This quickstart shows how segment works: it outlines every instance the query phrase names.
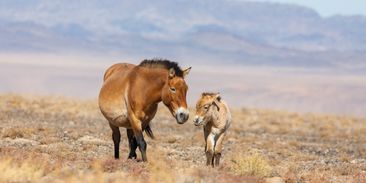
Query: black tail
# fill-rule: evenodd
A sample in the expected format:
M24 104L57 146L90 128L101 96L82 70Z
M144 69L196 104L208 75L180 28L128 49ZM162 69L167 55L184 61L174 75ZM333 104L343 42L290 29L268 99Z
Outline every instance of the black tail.
M144 129L147 135L148 136L153 139L155 139L155 137L150 127L150 125L146 125L148 126Z

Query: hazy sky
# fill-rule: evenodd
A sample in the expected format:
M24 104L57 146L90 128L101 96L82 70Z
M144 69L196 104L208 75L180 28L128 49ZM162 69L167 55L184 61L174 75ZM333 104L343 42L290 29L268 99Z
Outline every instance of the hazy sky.
M338 14L347 15L354 15L359 14L366 15L366 0L254 0L257 1L266 1L273 2L288 3L301 5L309 7L314 9L320 14L323 16L330 16Z

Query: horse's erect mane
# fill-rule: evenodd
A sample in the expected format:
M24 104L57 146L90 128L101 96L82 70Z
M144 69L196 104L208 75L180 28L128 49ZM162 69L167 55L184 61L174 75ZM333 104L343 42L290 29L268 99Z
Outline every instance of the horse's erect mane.
M172 68L174 69L175 73L176 76L183 77L183 72L181 68L179 67L178 63L164 59L145 59L138 65L142 67L155 68L164 68L168 70Z

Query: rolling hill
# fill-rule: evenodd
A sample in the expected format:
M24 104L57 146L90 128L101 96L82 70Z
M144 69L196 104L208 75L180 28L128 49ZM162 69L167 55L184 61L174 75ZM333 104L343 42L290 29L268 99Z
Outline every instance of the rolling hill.
M94 1L79 1L72 2L54 1L28 1L32 3L2 2L0 8L0 52L23 52L80 54L78 53L128 56L161 57L205 63L227 63L238 64L308 67L327 67L347 69L355 69L365 71L366 29L366 18L362 16L342 16L322 17L312 9L295 5L281 4L265 2L231 1L222 0L206 1L183 0L174 2L166 1L141 1L137 2L112 0L104 2Z

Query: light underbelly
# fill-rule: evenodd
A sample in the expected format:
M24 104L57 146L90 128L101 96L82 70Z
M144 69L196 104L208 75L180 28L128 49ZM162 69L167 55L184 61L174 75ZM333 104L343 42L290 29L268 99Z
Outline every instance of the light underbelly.
M131 125L128 118L128 114L127 110L121 107L113 107L109 106L106 108L101 108L101 110L106 119L113 125L116 126L120 127L131 128Z
M127 112L126 112L122 114L121 114L110 120L110 124L111 123L116 126L120 127L131 128L131 125L128 118Z

